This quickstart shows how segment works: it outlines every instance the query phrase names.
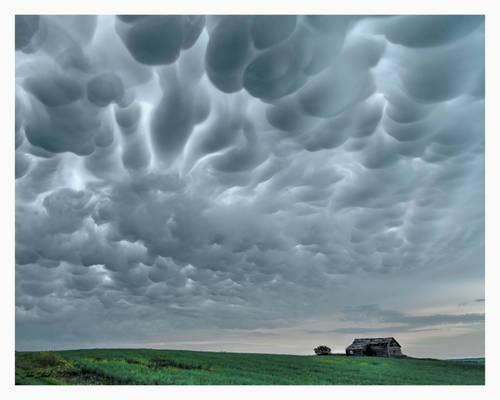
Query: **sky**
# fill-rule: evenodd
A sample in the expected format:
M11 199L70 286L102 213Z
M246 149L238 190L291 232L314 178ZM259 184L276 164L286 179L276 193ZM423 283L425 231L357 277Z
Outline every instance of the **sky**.
M484 17L472 15L374 16L264 16L161 16L42 16L16 16L15 31L15 219L15 334L17 350L105 347L137 347L272 353L309 354L321 343L340 353L357 337L395 337L409 356L446 358L484 356Z

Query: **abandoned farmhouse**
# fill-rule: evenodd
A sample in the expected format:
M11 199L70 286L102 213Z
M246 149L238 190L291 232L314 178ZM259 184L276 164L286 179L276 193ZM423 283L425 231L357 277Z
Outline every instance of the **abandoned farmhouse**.
M387 338L358 338L354 339L353 343L346 348L346 356L367 356L390 357L397 357L403 356L401 349L401 345L392 337Z

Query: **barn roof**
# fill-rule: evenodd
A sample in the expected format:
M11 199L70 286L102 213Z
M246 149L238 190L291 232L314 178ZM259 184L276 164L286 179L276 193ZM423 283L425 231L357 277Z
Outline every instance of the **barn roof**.
M388 337L386 338L356 338L351 345L348 346L348 349L364 349L368 344L373 345L379 345L383 344L390 343L399 347L401 347L401 345L392 337Z

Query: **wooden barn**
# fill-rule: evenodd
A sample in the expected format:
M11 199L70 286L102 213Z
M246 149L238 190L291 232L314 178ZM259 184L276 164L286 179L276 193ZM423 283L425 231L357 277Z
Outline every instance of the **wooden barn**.
M387 338L358 338L354 339L353 343L346 348L346 356L367 356L390 357L395 357L402 356L401 345L392 337Z

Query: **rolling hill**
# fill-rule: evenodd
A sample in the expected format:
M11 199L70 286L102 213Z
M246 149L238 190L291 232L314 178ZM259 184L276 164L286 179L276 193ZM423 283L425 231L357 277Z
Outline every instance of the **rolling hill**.
M189 351L179 350L127 349L88 349L47 352L16 352L15 356L17 385L154 385L485 385L485 366L481 364L429 359L362 357L347 357L343 355L313 356Z

